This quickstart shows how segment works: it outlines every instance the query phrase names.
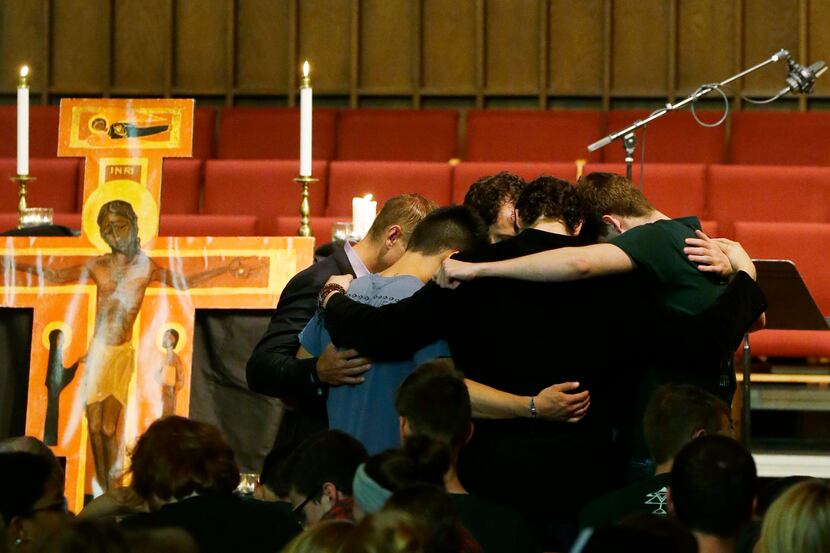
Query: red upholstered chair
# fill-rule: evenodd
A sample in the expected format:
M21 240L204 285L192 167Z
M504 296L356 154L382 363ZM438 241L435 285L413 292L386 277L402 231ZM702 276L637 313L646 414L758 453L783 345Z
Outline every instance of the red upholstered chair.
M230 107L224 108L221 115L217 154L218 159L270 159L293 160L299 158L299 108ZM337 110L316 108L313 113L312 144L313 159L328 160L334 159L335 145L335 130Z
M193 146L192 157L201 160L205 160L213 157L214 143L214 137L216 130L216 111L212 108L196 108L194 115Z
M781 166L742 166L714 165L709 167L708 208L708 217L719 221L721 235L732 236L734 221L794 222L830 222L830 168Z
M733 113L730 149L730 162L736 164L773 165L830 165L830 113L817 111L805 113L764 111L760 112L749 111Z
M205 165L204 201L202 212L206 214L246 214L255 215L263 220L280 215L293 215L298 213L301 199L301 186L291 180L297 175L298 165L293 161L263 160L238 161L234 160L209 160ZM327 193L327 162L317 161L313 163L313 174L321 180L310 185L310 209L312 214L322 214L325 208Z
M181 159L169 158L164 161L161 194L161 214L197 214L199 210L199 204L203 170L203 161L195 159Z
M340 111L337 132L337 160L384 160L445 162L458 156L457 139L458 111L452 110L357 109Z
M549 162L545 163L531 162L461 162L453 167L452 190L452 202L458 204L463 203L466 193L472 184L483 177L494 175L503 171L513 173L529 181L540 176L552 176L573 182L576 175L576 164L571 162Z
M660 210L670 217L679 217L693 215L703 218L707 215L706 203L707 174L705 165L697 164L646 164L644 172L644 193L656 209ZM584 167L584 174L592 172L611 172L625 175L625 164L589 164ZM639 167L634 167L633 182L639 186Z
M257 236L257 217L253 215L222 215L188 214L169 214L161 216L159 224L159 236Z
M33 207L51 207L57 213L70 213L78 211L77 194L76 195L79 160L70 158L60 159L30 159L30 175L37 178L27 186L28 206ZM17 212L18 194L16 186L8 179L16 174L16 160L12 158L0 159L0 212Z
M29 154L31 158L57 158L57 151L59 119L59 108L55 106L30 105ZM0 158L16 157L17 144L16 140L17 132L16 105L8 105L0 107Z
M450 204L451 197L451 166L447 163L407 162L371 162L338 161L330 163L329 176L329 197L326 216L345 216L347 220L351 220L352 207L352 198L371 193L378 202L378 211L386 200L393 196L406 193L418 193L442 205Z
M724 158L725 124L712 128L702 126L697 123L689 110L681 110L663 116L647 125L644 144L642 140L642 131L638 131L638 141L634 159L640 161L642 153L641 149L645 144L645 160L651 163L722 163ZM652 112L648 110L620 110L608 112L607 131L609 133L623 129L638 120L646 118ZM624 162L625 153L621 140L602 148L602 153L604 162ZM707 111L697 111L698 115L703 122L715 123L721 116L721 112Z
M534 110L470 110L467 115L467 128L466 161L522 161L526 162L573 161L577 159L600 160L600 154L587 152L587 146L600 138L602 134L600 112L581 110L538 111Z
M701 220L701 227L702 231L710 237L719 237L719 226L717 221L713 220Z
M823 314L830 315L830 266L827 262L827 247L830 242L830 224L801 223L736 222L734 235L753 258L774 259L788 259L794 262ZM765 330L753 335L750 341L754 355L830 357L830 332Z
M296 236L300 224L300 220L299 216L282 216L273 218L269 221L265 222L261 222L261 228L267 231L264 235L275 236ZM332 225L336 222L347 221L351 221L351 214L345 216L325 217L327 216L309 218L313 236L316 238L316 246L330 242L332 234Z

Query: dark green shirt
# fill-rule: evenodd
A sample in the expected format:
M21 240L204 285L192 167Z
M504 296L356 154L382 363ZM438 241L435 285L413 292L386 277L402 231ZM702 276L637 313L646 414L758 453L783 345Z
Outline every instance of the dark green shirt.
M626 231L611 241L631 258L635 265L635 270L641 271L657 288L658 293L663 299L664 304L690 315L696 315L714 303L726 286L717 276L701 272L695 263L690 262L683 251L686 238L695 237L694 230L700 228L698 219L694 217L680 219L663 220L638 226Z
M666 494L670 483L670 473L663 473L634 483L627 487L598 498L587 505L582 511L580 518L580 527L598 527L614 523L629 515L639 513L646 513L661 516L667 516Z

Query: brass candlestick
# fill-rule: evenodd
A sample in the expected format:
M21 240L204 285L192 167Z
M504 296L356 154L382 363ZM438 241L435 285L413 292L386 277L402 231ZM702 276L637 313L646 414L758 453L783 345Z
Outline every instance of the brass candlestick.
M313 235L309 223L310 212L309 199L309 184L313 182L317 182L319 179L308 176L300 176L293 179L293 181L302 184L302 197L300 207L300 213L301 217L300 222L300 226L298 230L298 236L309 237Z
M19 196L18 207L18 228L25 228L52 224L53 220L53 212L52 208L31 208L27 206L27 183L36 180L36 178L28 175L15 175L10 179L18 184L18 192Z

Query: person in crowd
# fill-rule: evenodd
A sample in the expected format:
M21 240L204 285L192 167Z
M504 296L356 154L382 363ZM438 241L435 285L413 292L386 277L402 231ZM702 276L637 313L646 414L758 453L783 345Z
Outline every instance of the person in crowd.
M348 294L361 302L377 306L395 302L410 296L428 282L443 260L457 251L472 249L486 244L484 228L479 218L464 206L451 206L437 209L426 216L415 228L402 257L384 271L358 278L351 283ZM415 352L411 359L390 363L377 362L371 371L365 373L363 382L357 385L331 387L328 392L327 407L330 428L342 430L361 441L371 455L401 445L393 400L395 391L406 376L419 364L435 358L450 356L446 342L438 341ZM318 312L300 334L300 357L318 357L332 343Z
M246 368L248 386L252 391L280 398L288 408L283 414L275 445L286 444L294 448L311 434L329 428L322 388L329 385L354 384L362 380L362 374L369 369L369 361L352 350L339 351L332 346L325 349L318 358L296 359L299 346L299 334L315 313L318 293L328 278L334 274L347 274L358 277L382 271L400 258L416 225L430 212L437 207L435 203L417 194L406 194L393 197L385 203L365 237L353 246L348 243L335 247L331 255L295 275L285 287L267 330L253 351Z
M697 218L671 219L653 207L640 190L624 177L609 173L592 173L578 180L577 188L586 210L586 224L589 234L595 234L600 243L580 248L559 248L528 256L488 263L466 263L460 260L447 259L436 279L445 286L456 286L459 281L488 276L550 282L565 282L636 271L658 291L660 299L665 305L687 314L694 315L711 306L725 289L724 277L733 271L728 253L742 256L744 270L754 279L756 275L754 265L739 245L730 241L716 242L724 251L707 247L708 238L700 230ZM714 360L719 368L717 382L703 387L730 404L735 390L735 376L732 364L732 350L717 349ZM763 319L759 314L758 327L763 326Z
M384 510L396 510L405 512L423 520L427 529L427 536L426 550L432 553L481 553L482 549L480 545L465 527L454 506L453 502L442 488L433 484L414 484L403 488L393 493L384 506Z
M485 278L450 291L429 283L407 300L377 308L358 303L333 290L322 298L326 324L334 342L378 359L397 359L439 338L447 339L455 363L466 377L497 391L509 394L507 402L470 387L476 431L460 460L460 473L470 491L515 508L529 521L548 548L563 548L572 538L580 505L621 483L627 452L626 438L637 425L634 407L639 405L640 369L647 352L655 354L650 364L674 358L677 353L654 351L668 343L682 351L700 349L700 340L737 345L745 330L766 307L759 289L746 273L740 272L716 305L695 317L672 313L652 317L648 309L650 292L632 273L619 283L596 279L555 285ZM580 199L570 183L545 176L530 184L519 199L518 219L524 228L516 237L458 257L479 261L504 259L583 244L576 233L583 218ZM626 323L603 327L600 322L618 314ZM569 496L569 502L549 501L549 497ZM348 286L348 278L334 277L340 283ZM555 475L570 474L564 482ZM650 305L663 309L655 298Z
M354 520L352 482L358 466L368 458L365 447L356 439L341 431L335 430L328 430L313 436L299 446L287 461L290 467L289 484L289 496L295 514L304 526L311 526L323 520Z
M4 530L0 540L0 551L10 551L24 553L42 551L45 543L65 526L69 519L66 500L63 493L63 480L56 475L53 464L46 456L23 452L0 453L0 527Z
M221 552L236 550L270 552L278 550L299 532L300 528L287 505L279 502L264 502L234 494L240 480L239 469L232 451L216 427L173 415L153 422L138 440L131 454L130 474L133 491L149 506L149 512L130 515L121 522L127 528L151 529L172 527L183 529L192 535L202 553Z
M339 553L344 542L354 532L356 527L354 522L349 520L327 520L319 523L307 529L297 536L283 549L281 553Z
M150 551L157 553L198 553L195 541L183 530L172 528L152 530L126 531L113 522L94 521L77 519L55 534L44 547L44 551L51 553L136 553Z
M687 385L664 385L653 395L646 409L643 423L646 443L656 466L654 475L634 483L627 487L598 498L586 506L580 517L580 527L600 526L612 523L628 515L636 513L647 513L659 516L667 516L666 501L674 457L687 443L701 436L719 434L734 438L734 429L729 408L719 399L698 387Z
M469 394L463 377L454 367L450 359L441 359L423 364L404 380L396 393L395 405L400 418L400 433L404 443L413 436L424 436L446 445L450 453L450 463L443 477L444 488L448 493L465 527L485 551L532 553L541 549L527 525L516 512L467 492L458 477L458 461L461 450L473 435L472 409Z
M571 553L616 553L620 551L630 551L640 553L664 553L668 551L675 553L698 553L697 543L691 532L673 518L643 513L626 516L615 524L585 529Z
M361 520L355 529L346 539L339 550L339 553L430 553L426 547L427 537L427 529L422 521L404 512L390 510L367 516Z
M65 479L65 473L63 467L53 452L44 442L37 438L30 436L18 436L0 440L0 453L24 452L39 456L49 461L53 472L52 476L58 481L61 488L63 488Z
M713 435L700 437L686 445L677 455L673 464L668 499L670 507L677 519L695 535L700 553L734 553L738 531L751 520L757 484L756 466L751 454L735 440L724 436Z
M524 180L513 174L506 172L501 172L495 175L483 177L473 183L465 195L463 204L478 213L488 228L488 235L491 243L495 243L514 236L518 231L515 205L522 191L526 184Z
M792 486L770 505L763 520L760 539L756 549L757 553L816 553L830 551L830 484L821 479L808 479Z
M254 498L269 501L283 501L290 502L289 495L290 484L288 480L291 468L289 460L293 451L290 446L284 445L273 449L265 457L260 472L259 481L255 487L253 494Z

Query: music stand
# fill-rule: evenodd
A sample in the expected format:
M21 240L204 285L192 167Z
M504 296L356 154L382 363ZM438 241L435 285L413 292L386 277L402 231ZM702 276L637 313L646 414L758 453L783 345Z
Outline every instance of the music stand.
M765 328L779 330L830 330L830 325L821 312L793 262L789 260L754 259L754 263L757 271L757 283L767 298L766 323ZM751 404L750 391L751 353L748 333L744 339L742 351L743 357L743 380L742 384L743 400L741 419L742 427L742 440L747 449L750 444L750 412Z

